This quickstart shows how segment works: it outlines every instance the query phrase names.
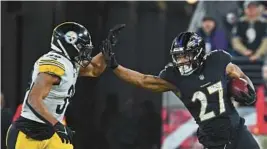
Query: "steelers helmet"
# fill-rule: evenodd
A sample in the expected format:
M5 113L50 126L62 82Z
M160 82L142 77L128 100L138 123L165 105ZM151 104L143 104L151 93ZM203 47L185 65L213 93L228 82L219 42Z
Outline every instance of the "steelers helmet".
M79 24L75 22L64 22L55 27L52 34L51 46L52 50L53 50L60 53L70 60L71 61L76 63L84 67L88 66L91 61L92 57L91 56L93 48L93 44L92 43L90 34L86 28L80 24Z

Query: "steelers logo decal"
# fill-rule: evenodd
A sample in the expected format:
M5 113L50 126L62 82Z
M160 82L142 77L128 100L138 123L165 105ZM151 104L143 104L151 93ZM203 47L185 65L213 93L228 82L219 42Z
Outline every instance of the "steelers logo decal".
M70 44L75 44L78 38L78 37L77 33L73 31L70 31L66 33L65 36L65 41Z

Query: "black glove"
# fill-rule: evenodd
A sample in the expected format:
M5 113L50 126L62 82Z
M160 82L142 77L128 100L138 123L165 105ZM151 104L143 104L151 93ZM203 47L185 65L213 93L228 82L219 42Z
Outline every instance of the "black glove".
M237 97L233 96L232 98L238 102L245 103L247 105L249 105L253 103L254 101L255 103L256 98L256 94L255 92L250 85L246 85L248 86L248 94L241 92L239 97Z
M103 41L101 47L101 51L104 56L106 63L109 68L114 69L118 67L118 64L115 57L115 53L112 50L112 46L111 41L110 41L107 39Z
M123 28L125 28L125 24L117 24L109 31L107 39L103 41L101 47L100 46L101 51L105 58L106 63L109 68L114 69L118 67L118 64L115 57L115 53L112 50L112 46L114 47L118 41L117 37Z
M244 97L246 100L245 104L246 103L248 105L249 105L255 102L256 98L256 93L249 84L248 86L247 84L248 88L248 95L246 94L245 93Z
M68 127L63 125L62 123L58 122L54 125L54 127L55 131L61 139L62 143L64 143L68 144L68 143L72 144L72 140L74 132Z
M111 53L110 58L110 60L108 62L109 65L108 66L112 69L116 69L118 66L118 64L115 57L115 53Z

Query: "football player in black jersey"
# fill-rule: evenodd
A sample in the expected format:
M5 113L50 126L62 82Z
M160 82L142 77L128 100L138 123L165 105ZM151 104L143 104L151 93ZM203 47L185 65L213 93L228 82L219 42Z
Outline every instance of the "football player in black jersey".
M239 116L230 99L228 93L227 82L228 78L244 78L248 83L249 94L244 95L239 101L249 104L255 102L255 91L251 80L242 72L240 68L231 62L231 56L223 50L216 50L207 54L205 52L205 44L202 38L194 32L183 32L173 40L171 48L172 64L167 66L160 72L159 76L147 75L128 69L118 64L115 58L115 54L111 48L106 48L106 51L102 51L105 56L107 64L119 78L134 85L157 92L173 91L182 101L194 118L199 127L197 133L199 141L203 145L205 149L259 149L259 146L244 124L244 119Z

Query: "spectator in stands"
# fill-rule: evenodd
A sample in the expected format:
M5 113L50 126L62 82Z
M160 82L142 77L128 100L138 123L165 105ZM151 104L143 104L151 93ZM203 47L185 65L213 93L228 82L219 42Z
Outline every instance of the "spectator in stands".
M263 6L263 10L261 11L263 11L262 15L266 20L267 18L267 1L261 1L261 2Z
M12 112L11 114L10 109L5 106L5 102L3 94L1 92L1 101L0 99L1 103L0 102L1 106L1 149L6 149L6 142L5 144L6 140L5 142L6 138L6 134L9 127L11 123L12 119Z
M232 44L233 48L240 54L247 57L252 61L258 60L259 59L267 53L267 24L266 19L262 17L260 12L259 3L255 1L248 1L244 3L245 15L239 19L239 20L236 25L233 29L233 33Z
M228 48L228 42L226 38L226 36L223 30L221 30L218 28L217 28L215 19L211 17L207 16L203 18L202 23L202 27L198 29L197 33L201 36L202 36L205 41L206 45L206 52L209 52L218 49L222 49L227 50Z

